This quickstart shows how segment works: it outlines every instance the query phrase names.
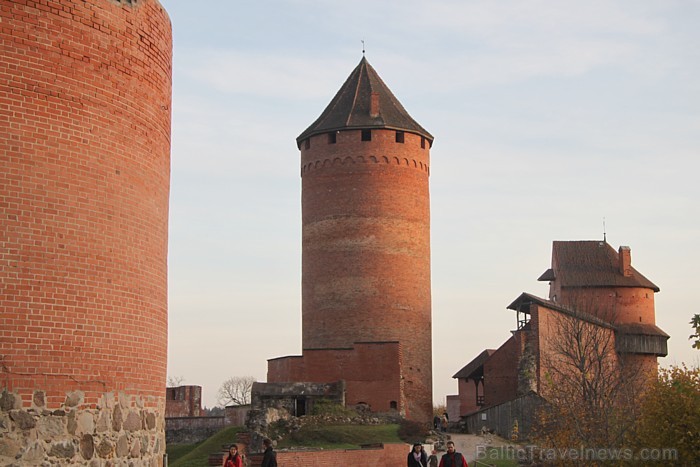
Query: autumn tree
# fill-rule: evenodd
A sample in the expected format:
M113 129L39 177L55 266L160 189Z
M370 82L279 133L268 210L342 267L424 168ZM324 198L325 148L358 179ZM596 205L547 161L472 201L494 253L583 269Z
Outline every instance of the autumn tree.
M249 376L244 377L232 377L223 382L218 391L218 403L223 406L236 405L245 405L250 403L252 386L256 381L255 377Z
M645 394L640 405L640 413L633 438L637 451L655 449L667 458L659 459L671 465L700 465L700 368L689 369L683 365L660 370L658 378ZM672 458L677 453L677 459Z

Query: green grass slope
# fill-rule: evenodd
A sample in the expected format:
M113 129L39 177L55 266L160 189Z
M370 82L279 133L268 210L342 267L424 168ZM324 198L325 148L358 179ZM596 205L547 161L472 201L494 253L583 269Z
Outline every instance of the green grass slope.
M327 449L350 449L357 448L363 444L386 443L398 443L402 442L398 434L399 425L395 424L385 425L336 425L314 426L305 426L300 430L292 433L277 443L279 448L300 447L309 447Z
M237 433L244 429L240 427L228 427L218 432L206 440L200 443L192 445L188 445L168 444L166 450L168 454L168 461L169 467L198 467L207 466L209 455L213 453L222 451L222 446L228 444L235 443Z

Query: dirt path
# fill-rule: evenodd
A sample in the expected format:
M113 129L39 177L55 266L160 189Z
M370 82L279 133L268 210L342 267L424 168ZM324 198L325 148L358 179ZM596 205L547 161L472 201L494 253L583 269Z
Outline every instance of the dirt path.
M494 447L511 445L508 441L495 435L488 435L484 436L480 435L450 433L450 436L455 445L457 451L462 453L471 467L477 457L479 450L489 446L494 446Z

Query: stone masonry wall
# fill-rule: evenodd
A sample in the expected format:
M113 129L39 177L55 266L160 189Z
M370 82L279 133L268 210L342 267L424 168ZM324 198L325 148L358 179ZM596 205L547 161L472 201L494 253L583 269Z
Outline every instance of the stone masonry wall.
M84 404L84 394L79 391L68 393L63 404L55 410L48 409L42 391L34 392L31 405L23 405L21 397L15 393L4 391L0 397L0 465L7 466L50 465L81 465L93 467L125 465L136 467L151 467L161 465L165 447L163 408L150 409L141 397L110 393L104 394L96 405Z

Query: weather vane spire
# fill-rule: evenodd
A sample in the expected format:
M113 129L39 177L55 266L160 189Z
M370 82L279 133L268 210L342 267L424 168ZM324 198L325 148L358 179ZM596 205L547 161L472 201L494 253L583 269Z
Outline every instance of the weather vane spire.
M363 40L361 40L362 44L362 53L364 57L365 54L365 41Z
M603 217L603 228L604 242L606 242L606 230L605 217Z

